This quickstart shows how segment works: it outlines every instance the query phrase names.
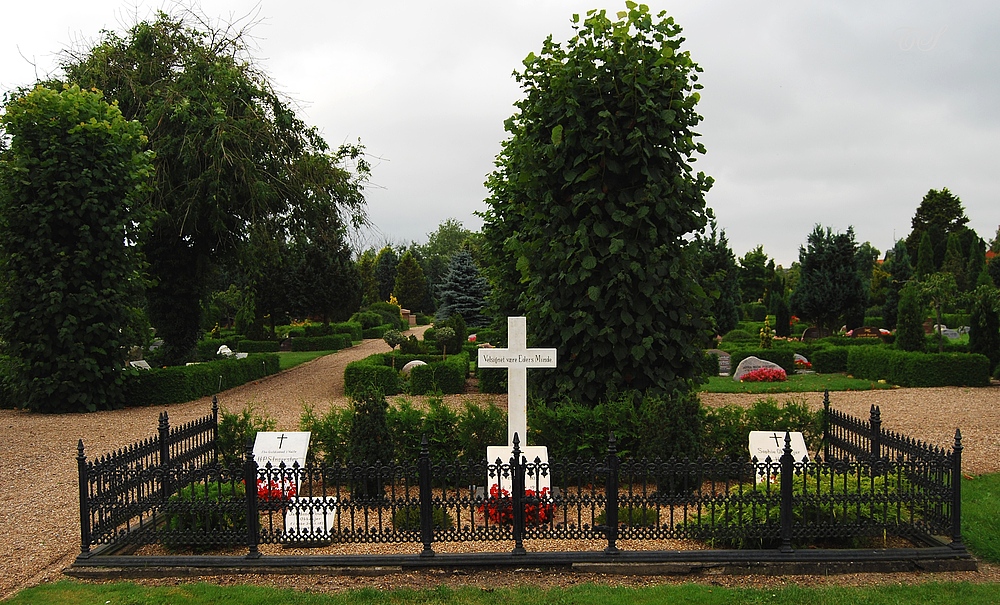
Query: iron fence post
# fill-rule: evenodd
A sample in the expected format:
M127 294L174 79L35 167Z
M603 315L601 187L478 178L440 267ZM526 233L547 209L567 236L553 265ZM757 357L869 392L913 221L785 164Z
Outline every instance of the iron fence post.
M870 454L873 463L881 459L881 425L880 410L879 406L873 404L871 407L870 418Z
M259 538L259 517L257 483L258 467L253 455L253 439L248 439L245 448L244 475L244 481L247 506L247 545L249 549L247 559L258 559L261 555L258 548Z
M606 520L608 545L605 549L605 554L616 554L620 552L616 546L618 531L619 514L618 505L618 478L619 462L614 432L610 433L607 458L607 473L605 490L606 498Z
M830 427L830 404L829 389L824 390L823 403L823 421L822 425L823 429L823 462L829 462L829 443L830 437L829 433Z
M513 450L511 459L512 485L511 494L513 510L513 536L515 543L512 555L526 555L523 545L525 522L524 516L525 476L525 466L526 460L522 463L521 451L519 447L519 435L515 432L513 439Z
M790 433L786 431L784 448L780 461L780 535L781 539L780 552L785 553L793 552L791 541L793 517L792 511L793 479L793 469L794 459L792 453Z
M218 424L219 408L217 395L213 395L212 400L212 432L213 458L213 462L218 463Z
M420 526L421 540L423 544L423 550L419 556L423 557L431 557L436 554L432 548L433 536L433 516L432 495L431 464L429 454L429 442L426 434L424 434L421 443L421 448L418 462L420 513Z
M161 471L161 497L164 502L173 494L170 467L169 421L167 411L162 411L159 416L158 430L159 448L159 467Z
M951 508L952 518L952 541L949 545L952 549L964 551L966 548L963 541L961 531L961 487L962 473L961 464L963 447L962 444L962 438L960 430L956 429L952 460L952 504Z
M78 470L80 511L81 547L80 557L85 558L90 556L91 529L90 522L89 481L89 475L87 461L84 452L84 445L81 438L78 443L78 451L77 456Z

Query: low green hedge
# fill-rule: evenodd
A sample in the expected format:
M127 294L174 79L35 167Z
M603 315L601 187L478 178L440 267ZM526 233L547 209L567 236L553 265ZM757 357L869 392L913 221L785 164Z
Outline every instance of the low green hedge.
M395 326L391 324L383 324L371 328L363 329L363 339L381 339L385 333L387 331L391 329L399 329L399 326Z
M372 385L384 395L392 395L399 394L401 390L400 380L398 370L389 365L388 354L379 353L347 364L344 374L345 394L351 397L358 396Z
M468 374L469 358L465 352L449 356L443 362L439 359L427 362L427 365L419 365L412 368L410 372L409 393L415 395L421 395L439 392L449 394L464 393L465 381Z
M977 387L989 385L989 361L987 357L977 354L907 352L881 347L854 347L849 350L847 365L847 372L857 378L869 380L884 380L891 384L907 387L965 386Z
M818 373L840 373L847 372L847 366L848 354L851 348L847 347L825 347L817 349L812 353L811 357L807 357L812 365L812 369Z
M126 403L131 406L161 405L186 402L217 393L278 372L280 367L278 354L254 354L244 359L225 359L187 366L176 366L139 371L128 380Z
M730 366L734 372L742 360L748 357L753 356L763 360L770 361L777 364L783 368L787 374L794 374L794 351L789 348L772 348L770 349L755 349L751 350L743 349L731 352L730 362Z
M339 322L331 325L332 333L335 334L349 334L351 341L360 341L364 338L362 325L357 322Z
M4 355L0 355L0 409L13 409L18 407L15 394L15 388L13 384L14 376L14 361L9 357Z
M350 347L352 343L350 334L339 333L326 336L314 337L300 337L291 339L291 350L294 352L307 351L327 351L338 350Z
M237 343L237 350L240 352L255 353L261 353L278 352L280 349L280 342L273 340L242 340Z
M503 394L508 392L507 373L506 369L502 368L476 368L476 376L479 382L478 387L481 393Z
M236 351L239 340L237 336L232 338L214 339L204 339L197 342L196 346L199 360L206 361L216 359L218 350L223 345L228 346L231 350Z

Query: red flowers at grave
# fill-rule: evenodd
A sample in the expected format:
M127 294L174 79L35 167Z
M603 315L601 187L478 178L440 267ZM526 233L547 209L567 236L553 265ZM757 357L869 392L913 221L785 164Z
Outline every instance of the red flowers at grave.
M508 491L495 484L490 487L490 497L478 506L478 511L490 522L494 524L513 524L513 502ZM525 526L538 525L548 523L553 517L555 510L555 506L549 495L549 488L543 488L537 493L531 489L525 489L524 510Z
M812 364L808 360L796 359L795 358L794 363L795 368L801 370L807 369L811 369Z
M286 479L280 480L268 480L258 479L257 484L257 489L258 499L262 501L286 501L295 496L297 492L295 483Z
M747 373L741 378L741 382L778 382L785 381L787 377L785 371L780 368L760 368Z

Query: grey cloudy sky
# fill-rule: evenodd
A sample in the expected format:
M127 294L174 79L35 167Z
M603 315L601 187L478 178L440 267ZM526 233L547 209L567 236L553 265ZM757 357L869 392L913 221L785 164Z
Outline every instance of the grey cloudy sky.
M1000 3L985 1L730 1L648 2L654 12L665 8L685 30L686 48L704 69L700 129L708 153L695 164L717 181L707 198L738 257L759 244L780 264L789 266L815 223L841 231L853 224L859 242L868 241L883 251L909 232L912 215L927 189L947 187L962 199L973 229L990 241L1000 221ZM369 243L422 241L444 219L454 217L475 230L481 223L472 213L484 209L484 181L505 136L503 124L521 93L511 74L548 34L561 41L571 37L570 16L594 8L623 9L622 3L570 0L452 1L201 0L202 13L227 20L255 14L256 57L280 89L297 102L304 120L319 127L330 144L362 140L375 164L368 196L370 218L379 230ZM170 3L111 0L46 0L5 6L0 27L0 91L24 85L55 70L58 50L97 36L101 28L120 29Z

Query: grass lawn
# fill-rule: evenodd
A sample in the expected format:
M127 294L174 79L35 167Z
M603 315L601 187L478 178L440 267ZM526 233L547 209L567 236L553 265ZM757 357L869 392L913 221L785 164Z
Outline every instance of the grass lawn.
M1000 473L962 479L962 532L965 543L978 557L996 563L1000 563Z
M628 588L588 585L543 590L527 587L496 590L475 588L379 591L368 589L331 594L318 594L266 587L235 586L225 587L202 583L163 587L144 587L126 583L90 584L63 581L22 591L8 602L17 605L72 605L88 603L163 605L210 605L222 604L261 605L279 603L286 605L341 604L403 604L410 605L435 604L506 605L510 603L604 605L641 605L673 602L699 604L831 604L857 605L883 603L904 604L956 604L969 605L995 603L1000 586L994 584L936 583L858 588L805 588L794 586L770 589L735 589L696 584Z
M337 351L304 351L300 352L283 352L279 353L280 370L285 370L320 357L334 353Z
M738 382L729 377L709 377L709 382L699 387L698 391L714 393L747 393L758 394L801 392L821 392L825 390L837 391L885 389L895 388L891 385L878 383L874 381L851 378L843 374L795 374L787 377L785 382Z

